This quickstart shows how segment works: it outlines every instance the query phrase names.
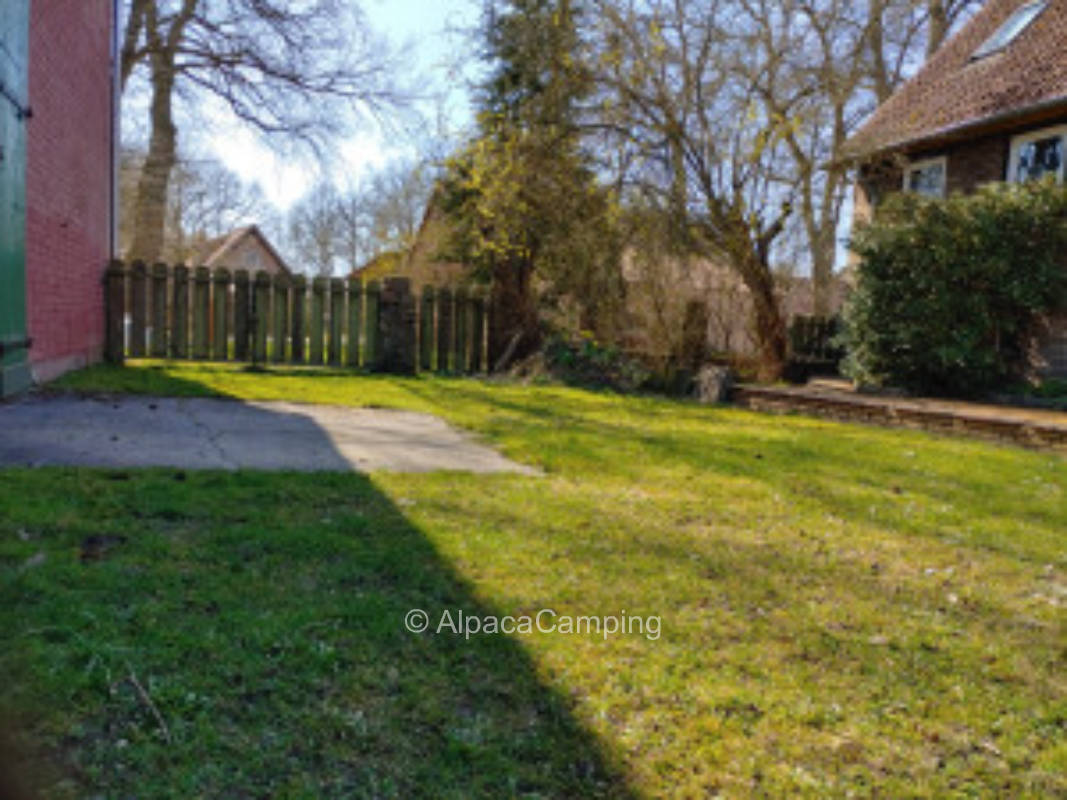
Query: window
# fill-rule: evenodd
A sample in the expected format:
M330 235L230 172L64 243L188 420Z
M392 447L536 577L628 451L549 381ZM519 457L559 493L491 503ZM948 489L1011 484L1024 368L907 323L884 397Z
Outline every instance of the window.
M1016 39L1045 8L1048 0L1039 0L1041 1L1028 4L1015 11L991 37L984 42L973 54L972 59L979 59L1000 51Z
M903 190L929 196L940 197L945 194L947 167L946 157L940 157L914 162L905 169Z
M1011 154L1008 169L1007 180L1020 183L1040 179L1051 174L1061 183L1064 179L1064 161L1067 149L1067 126L1060 126L1018 136L1012 140Z

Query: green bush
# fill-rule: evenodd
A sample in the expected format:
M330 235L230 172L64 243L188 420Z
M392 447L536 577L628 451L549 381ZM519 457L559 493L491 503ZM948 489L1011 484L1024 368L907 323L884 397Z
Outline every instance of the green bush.
M974 395L1018 378L1027 372L1033 342L1046 315L1062 304L1067 293L1067 190L1048 182L1039 184L987 186L973 195L936 199L906 193L892 197L879 209L875 222L859 229L851 247L861 258L855 289L845 309L846 374L861 383L897 386L914 392L954 396Z
M557 332L547 337L543 352L549 371L557 378L567 383L592 388L604 388L624 392L630 392L642 387L649 380L649 372L638 362L614 347L598 343L591 334L585 331L573 337Z

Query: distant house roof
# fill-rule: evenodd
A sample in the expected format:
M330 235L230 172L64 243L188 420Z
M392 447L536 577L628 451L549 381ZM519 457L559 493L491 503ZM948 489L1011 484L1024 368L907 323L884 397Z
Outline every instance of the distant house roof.
M414 239L409 247L382 252L351 273L351 277L359 277L366 281L377 280L391 276L408 278L415 287L429 286L442 287L459 285L470 278L471 268L461 263L441 259L439 252L448 237L449 224L441 204L439 191L434 191L431 195Z
M406 251L402 250L386 250L375 255L351 272L349 277L359 277L365 280L376 280L397 275L399 266L404 262L407 256Z
M917 75L897 90L845 145L846 158L859 158L898 148L945 142L969 137L1024 118L1052 117L1067 111L1067 0L988 0L985 6L926 62Z
M257 238L262 247L268 252L287 273L292 274L292 270L255 224L235 229L228 233L205 242L197 248L190 259L191 263L197 266L201 265L213 268L217 266L227 266L226 260L230 254L249 237Z

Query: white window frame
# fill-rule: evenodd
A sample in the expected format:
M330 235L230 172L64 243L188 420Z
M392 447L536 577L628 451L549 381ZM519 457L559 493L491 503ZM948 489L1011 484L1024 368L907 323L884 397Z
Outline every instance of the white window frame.
M943 197L946 195L948 178L948 157L943 155L911 162L906 166L903 172L902 188L904 192L911 192L910 183L910 178L913 172L920 171L926 168L934 166L940 166L942 171L942 179L941 190L937 196Z
M1010 153L1007 168L1006 181L1010 183L1019 183L1016 169L1019 153L1022 147L1032 142L1059 136L1062 142L1061 153L1061 162L1057 177L1057 182L1063 184L1065 177L1065 171L1067 163L1067 124L1032 131L1014 136L1011 141Z

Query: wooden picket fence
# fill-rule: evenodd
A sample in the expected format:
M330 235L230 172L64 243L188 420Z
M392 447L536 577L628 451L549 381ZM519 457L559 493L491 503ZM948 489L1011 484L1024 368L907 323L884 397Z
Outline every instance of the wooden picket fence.
M360 279L314 278L219 268L153 265L112 261L105 273L107 320L106 356L113 363L139 357L350 367L401 374L429 371L466 374L487 371L488 302L481 295L460 289L425 287L417 298L407 278L392 278L364 283Z

